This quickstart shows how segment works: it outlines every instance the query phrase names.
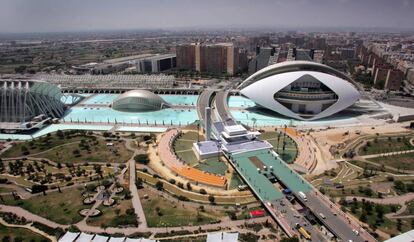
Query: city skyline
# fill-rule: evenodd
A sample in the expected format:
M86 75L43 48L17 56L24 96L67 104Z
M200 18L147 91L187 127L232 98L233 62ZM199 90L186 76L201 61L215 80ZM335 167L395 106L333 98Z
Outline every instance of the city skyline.
M357 1L351 0L337 0L333 1L323 0L297 0L291 1L281 0L275 1L263 0L254 2L246 0L237 1L233 0L223 2L214 0L206 2L182 0L171 2L162 0L148 1L133 1L129 0L120 2L91 0L85 1L60 1L42 0L38 1L16 0L2 0L0 11L0 33L58 32L109 30L147 29L201 29L216 28L225 29L238 28L321 29L351 29L412 30L414 1L410 0L387 1L383 0L378 1L372 0Z

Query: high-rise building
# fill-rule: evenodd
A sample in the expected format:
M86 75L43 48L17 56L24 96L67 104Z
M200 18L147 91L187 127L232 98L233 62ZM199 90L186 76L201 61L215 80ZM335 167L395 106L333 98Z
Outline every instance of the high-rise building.
M176 47L176 61L177 67L178 69L189 70L195 70L195 45L180 45Z
M236 47L231 43L209 44L201 44L196 44L177 46L176 50L177 52L177 68L179 69L194 70L200 72L223 73L228 73L230 76L245 70L247 66L247 56L246 52Z

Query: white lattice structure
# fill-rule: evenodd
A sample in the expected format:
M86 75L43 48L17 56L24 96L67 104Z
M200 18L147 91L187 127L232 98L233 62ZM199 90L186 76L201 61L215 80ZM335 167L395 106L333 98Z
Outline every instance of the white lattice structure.
M25 122L39 115L46 115L47 117L58 118L62 116L64 112L64 105L61 101L62 94L59 88L55 85L46 82L35 80L13 80L7 79L1 80L0 78L0 122Z
M117 89L115 88L124 89L154 88L169 88L173 87L175 80L174 76L168 75L49 75L43 74L37 76L39 79L58 85L62 88L71 89Z

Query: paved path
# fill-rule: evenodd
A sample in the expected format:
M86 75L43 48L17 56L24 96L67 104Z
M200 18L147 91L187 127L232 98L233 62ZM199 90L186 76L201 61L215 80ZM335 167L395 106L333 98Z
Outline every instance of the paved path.
M132 199L132 204L140 226L144 228L147 228L147 223L145 215L139 196L137 188L135 183L136 179L136 163L134 157L139 154L144 154L145 152L144 151L133 148L131 144L132 140L126 140L125 147L135 153L133 155L128 162L129 166L130 175L129 176L129 189L131 193Z

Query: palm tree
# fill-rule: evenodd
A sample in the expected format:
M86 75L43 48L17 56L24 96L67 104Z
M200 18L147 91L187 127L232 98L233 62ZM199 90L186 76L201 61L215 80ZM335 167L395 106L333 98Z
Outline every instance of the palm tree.
M254 132L254 128L257 121L257 119L253 117L251 120L253 121L253 130Z

